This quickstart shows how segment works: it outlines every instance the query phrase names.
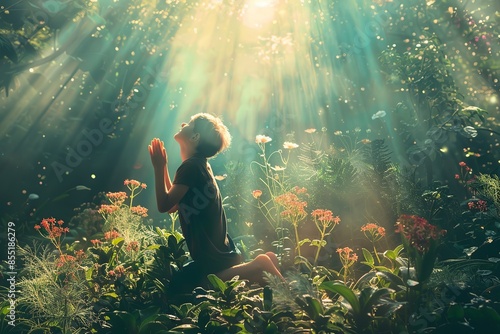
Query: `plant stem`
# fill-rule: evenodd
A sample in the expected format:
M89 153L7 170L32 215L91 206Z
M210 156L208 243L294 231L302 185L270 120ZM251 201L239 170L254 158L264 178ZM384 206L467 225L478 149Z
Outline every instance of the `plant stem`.
M298 232L298 226L297 228L298 223L296 224L294 224L295 234L297 247L298 255L301 256L300 247L300 242Z
M380 263L381 265L380 257L379 259L378 253L375 246L375 243L373 243L373 245L374 253L377 259L379 265Z
M319 257L320 250L321 248L322 242L324 239L325 232L326 228L325 224L320 232L321 232L320 242L318 246L317 245L317 250L315 255L314 264L316 267L318 257Z

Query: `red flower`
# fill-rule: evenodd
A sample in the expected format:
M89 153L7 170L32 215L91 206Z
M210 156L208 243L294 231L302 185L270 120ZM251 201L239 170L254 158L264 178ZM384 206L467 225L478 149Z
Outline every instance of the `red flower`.
M421 253L424 253L428 251L431 245L431 240L436 240L447 232L440 229L436 226L428 223L426 219L415 215L401 215L396 224L396 233L401 233L411 246Z

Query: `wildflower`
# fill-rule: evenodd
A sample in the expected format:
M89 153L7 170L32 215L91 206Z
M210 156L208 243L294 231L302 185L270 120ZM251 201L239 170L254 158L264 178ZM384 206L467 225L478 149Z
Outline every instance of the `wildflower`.
M305 130L305 132L311 134L316 132L316 129L314 128L309 128Z
M131 212L132 212L138 215L143 217L147 217L148 216L147 211L148 213L148 209L143 207L139 205L130 208Z
M329 227L332 222L335 226L336 225L341 221L339 217L338 216L334 217L332 211L328 210L319 209L315 209L311 214L315 220L316 220L322 223L322 225Z
M264 135L257 135L255 141L258 144L264 144L269 142L272 141L272 138L269 137Z
M97 239L93 239L92 241L91 239L91 243L92 243L94 247L96 247L102 244L103 243L102 241Z
M82 250L77 250L75 253L75 255L77 260L81 260L86 258L86 255L84 251Z
M98 211L99 213L103 215L106 214L110 214L118 210L119 208L119 206L117 205L112 205L102 204Z
M358 260L358 257L356 253L354 253L352 249L348 247L343 247L345 248L338 248L336 252L339 254L341 261L344 264L348 264L350 263L351 265Z
M130 241L127 245L126 250L129 251L138 251L139 249L139 242L135 241Z
M105 232L104 236L105 240L112 240L119 237L120 235L117 231L113 230L111 231Z
M66 264L70 264L71 266L71 263L76 262L76 258L73 256L66 254L61 254L59 258L56 262L56 267L59 268L63 267Z
M362 145L363 144L367 144L371 143L371 140L369 139L365 139L367 138L361 140Z
M56 219L54 218L44 218L46 219L42 219L41 223L39 225L35 225L34 228L40 232L38 233L43 233L40 231L42 227L48 234L46 237L53 240L55 239L59 239L62 235L70 231L68 227L63 228L62 226L64 222L62 220L56 221Z
M113 277L117 276L116 275L115 271L114 270L110 270L109 272L108 270L108 276Z
M136 180L129 180L127 178L124 182L124 186L125 185L132 191L133 191L139 187L143 189L139 189L141 190L144 189L148 186L144 183L142 183Z
M254 190L252 193L253 197L256 199L260 198L261 194L262 196L262 191L260 190Z
M106 195L106 196L114 206L120 206L125 200L128 197L126 193L124 192L108 192Z
M459 178L460 180L460 175L459 174L455 174L454 178L458 180Z
M282 171L286 169L286 168L281 166L275 165L277 166L271 167L272 170L277 171Z
M334 132L335 133L333 134L337 136L342 135L342 131L338 130Z
M291 142L284 142L283 145L284 149L290 149L288 150L294 149L299 147L299 145L295 143Z
M447 230L441 230L436 226L428 223L426 219L415 215L401 215L396 224L396 233L401 233L411 246L415 248L418 252L423 253L427 252L431 246L432 240L437 240L441 236L445 234Z
M339 253L340 260L342 264L343 276L344 282L348 281L347 280L347 276L349 272L349 268L358 260L358 256L354 253L352 249L348 247L343 247L345 248L338 248L337 251L338 255Z
M125 272L126 270L123 265L119 265L115 267L113 271L115 273L116 277L120 277L125 275Z
M295 226L297 226L298 222L304 219L307 215L305 208L308 202L302 201L298 198L296 194L289 192L284 194L280 195L275 198L275 202L280 205L284 207L284 209L281 213L281 217L288 219Z
M384 228L374 223L367 223L361 227L361 231L364 233L367 238L373 242L377 241L384 237L386 233Z
M462 161L460 163L459 161L459 166L464 167L466 166L466 163Z
M294 192L298 195L302 194L306 194L307 193L307 189L303 187L300 187L296 186L291 190Z

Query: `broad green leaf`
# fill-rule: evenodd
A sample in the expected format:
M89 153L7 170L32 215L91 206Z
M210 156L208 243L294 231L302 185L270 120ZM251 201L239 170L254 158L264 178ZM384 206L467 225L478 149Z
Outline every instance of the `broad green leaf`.
M362 250L365 260L370 266L374 264L374 259L371 253L371 252L364 248L362 248Z
M384 257L385 257L391 260L396 260L397 255L396 254L393 250L388 250L383 253Z
M351 289L346 286L342 283L330 281L327 282L323 282L318 288L336 293L342 296L351 306L355 314L358 314L360 310L360 305L359 301L357 297Z
M87 281L90 281L92 278L92 276L94 269L93 265L92 267L91 267L86 270L85 271L85 277Z
M449 306L449 307L446 314L449 321L455 322L462 321L463 321L465 314L464 310L462 306L458 304L453 304Z
M118 237L112 240L112 245L118 246L116 245L121 246L124 242L124 238L122 237Z
M222 292L223 294L226 289L226 285L220 278L213 274L210 274L207 276L209 281L215 289L216 289Z

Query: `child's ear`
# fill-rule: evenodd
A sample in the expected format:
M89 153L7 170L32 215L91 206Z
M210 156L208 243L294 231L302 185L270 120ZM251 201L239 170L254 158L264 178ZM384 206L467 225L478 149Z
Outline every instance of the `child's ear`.
M200 137L200 134L198 133L194 133L191 138L192 141L197 141L195 142L199 141Z

